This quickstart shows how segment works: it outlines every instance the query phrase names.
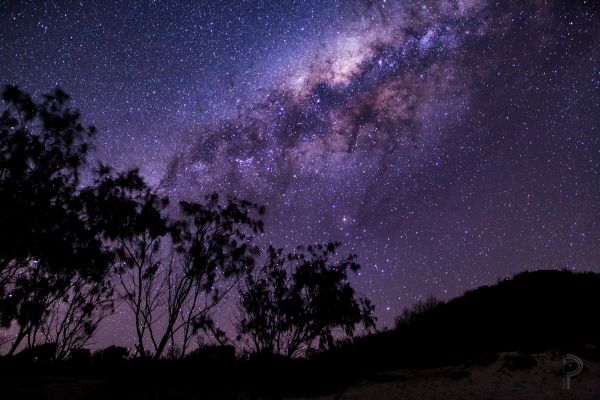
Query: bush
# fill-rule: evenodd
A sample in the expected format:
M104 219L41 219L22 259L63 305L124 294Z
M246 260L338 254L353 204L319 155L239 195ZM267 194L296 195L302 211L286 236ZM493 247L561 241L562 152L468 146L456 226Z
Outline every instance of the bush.
M211 345L209 346L203 346L197 349L188 355L187 359L198 361L220 362L223 363L231 363L236 361L236 357L235 348L230 345Z
M105 362L110 363L119 362L124 360L129 356L129 352L126 348L119 346L114 346L114 345L98 351L94 355L94 361L99 362Z
M74 362L81 363L86 363L90 361L91 359L91 351L88 349L82 348L80 349L75 349L70 352L69 360Z

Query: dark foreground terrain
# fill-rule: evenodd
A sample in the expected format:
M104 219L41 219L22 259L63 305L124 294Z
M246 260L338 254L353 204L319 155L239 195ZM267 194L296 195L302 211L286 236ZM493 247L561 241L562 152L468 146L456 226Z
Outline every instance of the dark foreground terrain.
M259 399L292 398L389 400L394 399L510 399L514 400L561 399L600 399L600 361L583 358L585 370L571 380L571 388L568 392L563 389L561 372L562 358L558 352L548 351L531 355L518 352L498 354L496 359L488 365L469 362L451 366L432 368L405 368L367 373L344 380L337 372L320 370L314 374L286 369L287 373L299 373L293 378L282 378L279 373L266 374L259 377L248 371L247 377L239 377L234 381L227 381L228 371L218 371L223 375L207 380L205 371L187 371L178 376L163 370L161 374L150 370L145 377L137 371L129 374L123 369L119 369L119 373L108 373L103 377L71 373L63 376L55 373L24 375L4 374L2 380L2 399L57 399L61 400L98 399Z
M585 368L582 373L571 380L570 391L563 390L561 373L562 357L557 352L546 352L532 355L526 355L519 353L501 353L496 361L486 366L467 364L447 367L418 370L412 369L404 369L385 372L347 388L334 395L318 397L319 399L370 400L383 400L402 399L406 400L429 399L490 399L533 400L572 399L591 400L600 398L600 362L583 359ZM514 359L530 359L534 360L535 364L530 366L525 365L515 368Z
M154 361L118 358L97 358L55 362L24 357L0 358L0 399L266 399L289 398L366 399L600 399L600 278L598 274L563 271L538 271L523 273L492 286L481 287L446 303L432 300L419 304L399 317L395 328L339 344L334 349L303 359L288 360L271 356L238 361L231 349L215 348L178 361ZM562 389L562 356L567 353L579 356L584 362L584 370L574 378L569 393Z

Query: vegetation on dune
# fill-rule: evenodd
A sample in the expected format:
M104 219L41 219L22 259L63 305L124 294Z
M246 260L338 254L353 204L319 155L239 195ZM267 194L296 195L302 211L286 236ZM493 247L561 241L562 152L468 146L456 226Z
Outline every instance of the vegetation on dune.
M571 351L597 357L600 346L600 320L596 317L600 306L600 275L592 272L575 272L567 270L539 270L523 272L492 285L479 287L447 302L443 302L432 298L419 302L397 317L394 329L363 337L348 343L342 343L327 356L359 361L366 365L378 365L382 368L408 366L434 366L449 365L469 361L485 363L493 361L497 352L513 351L540 352L548 350Z

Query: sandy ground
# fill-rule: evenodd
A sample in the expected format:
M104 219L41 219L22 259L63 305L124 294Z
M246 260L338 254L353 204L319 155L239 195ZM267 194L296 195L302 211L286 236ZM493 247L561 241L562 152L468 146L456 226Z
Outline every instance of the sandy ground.
M411 370L391 371L377 375L371 380L359 383L336 395L317 398L324 400L371 400L453 399L486 399L535 400L542 399L557 400L572 399L583 400L600 399L600 362L584 360L584 368L581 374L571 380L571 389L567 392L561 388L562 378L559 371L562 365L562 357L557 353L544 353L532 355L538 364L525 369L510 371L506 365L507 354L503 352L493 364L486 366L462 366L415 371Z
M584 360L584 368L580 375L572 379L571 390L567 392L561 388L562 378L560 374L562 359L560 354L552 352L531 355L535 360L531 366L523 366L519 369L510 369L508 363L515 353L501 353L493 364L485 366L471 365L458 365L453 367L418 370L410 369L389 371L372 374L370 378L349 387L336 394L311 398L318 400L427 400L475 399L492 400L499 399L522 400L539 400L543 399L556 400L600 400L600 361ZM3 380L0 376L0 400L9 399L27 400L34 399L67 399L71 400L84 399L96 400L103 399L177 399L184 400L211 399L260 400L261 397L226 392L227 388L221 393L211 395L190 393L183 388L162 388L158 391L139 388L131 388L132 392L117 394L101 380L52 377L44 377Z

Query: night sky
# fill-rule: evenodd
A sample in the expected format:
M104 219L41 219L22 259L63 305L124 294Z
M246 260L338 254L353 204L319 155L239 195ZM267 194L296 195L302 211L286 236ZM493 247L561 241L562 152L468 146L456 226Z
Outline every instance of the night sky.
M38 95L58 85L70 94L87 121L99 127L94 157L120 168L139 166L147 180L177 199L199 199L211 191L233 194L267 206L265 242L287 247L319 241L341 240L343 252L357 253L363 268L355 280L356 288L375 302L380 327L389 326L404 307L431 294L445 300L518 271L545 267L600 271L600 6L595 1L494 1L480 0L416 1L371 0L353 1L104 1L0 1L0 83L12 83ZM101 344L130 344L129 314L123 309L107 320L95 341ZM225 303L218 318L225 327L235 309Z

